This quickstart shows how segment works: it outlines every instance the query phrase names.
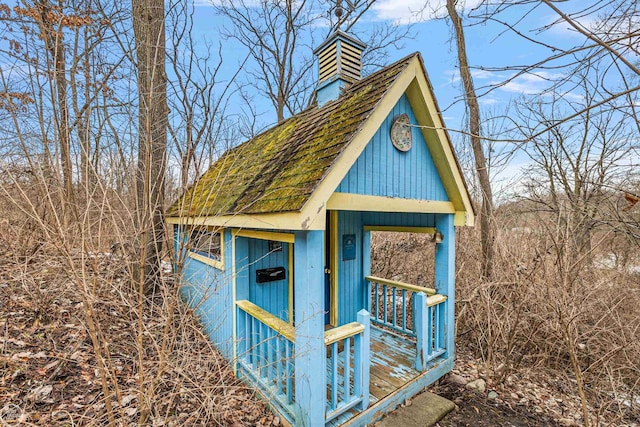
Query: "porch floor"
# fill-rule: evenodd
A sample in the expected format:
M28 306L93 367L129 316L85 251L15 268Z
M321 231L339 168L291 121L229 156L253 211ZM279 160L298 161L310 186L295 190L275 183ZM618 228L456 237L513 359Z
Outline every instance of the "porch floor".
M370 404L374 403L401 387L414 378L421 374L415 369L416 347L415 343L394 334L372 326L371 333L370 397Z
M415 369L416 344L402 337L376 327L372 325L370 332L371 343L370 354L371 359L370 370L370 400L369 407L399 389L422 373ZM328 422L326 426L338 426L348 421L358 415L360 411L356 409L352 409Z

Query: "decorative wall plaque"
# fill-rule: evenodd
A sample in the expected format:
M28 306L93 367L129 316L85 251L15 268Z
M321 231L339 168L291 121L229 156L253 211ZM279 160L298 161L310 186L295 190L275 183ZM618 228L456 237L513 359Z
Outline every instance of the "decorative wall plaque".
M412 130L410 126L410 120L408 114L403 114L396 117L393 122L390 133L390 139L395 148L403 152L409 151L412 146Z

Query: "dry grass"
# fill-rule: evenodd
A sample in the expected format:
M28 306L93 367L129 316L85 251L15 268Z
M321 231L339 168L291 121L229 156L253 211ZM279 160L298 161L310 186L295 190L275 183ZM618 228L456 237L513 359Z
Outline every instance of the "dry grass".
M151 425L155 426L269 425L279 422L246 386L235 378L230 366L212 345L194 314L182 304L168 264L163 283L154 295L141 296L132 285L131 275L132 247L128 244L116 254L110 254L109 247L113 242L130 242L135 236L130 211L123 200L109 193L87 197L90 202L81 207L82 219L67 227L56 217L55 204L42 197L36 186L4 186L7 203L0 207L0 324L0 425Z
M595 425L624 425L640 419L640 404L632 399L640 397L640 318L637 313L640 306L640 275L623 268L601 268L593 261L609 253L608 239L596 235L591 253L576 260L568 258L563 242L571 238L560 233L550 236L544 225L529 222L527 228L520 226L517 217L498 218L498 223L503 224L496 237L496 275L491 282L479 281L481 267L479 230L458 228L456 281L457 285L457 345L460 352L471 355L480 360L491 384L495 386L522 375L538 377L541 383L552 384L559 395L584 402L591 423ZM433 277L433 251L427 236L411 235L379 235L372 239L372 271L386 278L396 277L411 283L429 284L426 278ZM400 253L391 261L384 255L390 252Z

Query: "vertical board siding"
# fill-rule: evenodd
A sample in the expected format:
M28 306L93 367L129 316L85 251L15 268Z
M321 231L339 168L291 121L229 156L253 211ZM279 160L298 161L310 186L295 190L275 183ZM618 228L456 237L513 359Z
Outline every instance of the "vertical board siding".
M363 226L386 226L409 227L435 227L435 214L396 213L374 212L362 212L362 222Z
M364 277L370 273L370 235L362 230L365 225L374 226L423 227L435 227L435 214L429 214L364 212L352 211L339 211L338 216L338 326L356 321L357 312L362 309L367 309L368 298L366 293L367 285ZM343 254L342 239L345 234L354 234L356 238L356 259L344 261Z
M440 179L433 160L422 134L419 128L412 128L413 141L412 148L407 152L401 152L392 145L389 135L394 118L401 114L407 113L413 125L417 122L407 97L403 95L383 123L358 159L336 190L337 192L415 199L447 201L448 197Z
M364 298L363 294L362 279L363 254L362 235L363 230L360 212L340 211L338 214L338 326L348 323L356 321L358 311L364 308L363 303ZM356 259L344 261L342 244L344 235L351 234L355 235L356 241Z
M227 269L223 271L192 258L185 257L183 269L179 272L180 288L180 294L183 299L195 312L200 318L206 332L212 341L227 360L231 360L233 356L232 342L233 338L233 305L231 263L231 235L230 230L224 230L224 237L224 262ZM180 238L176 237L175 243L179 246ZM174 253L179 254L179 249ZM179 233L181 237L184 233Z
M289 282L288 279L290 273L288 263L289 244L282 243L282 251L274 252L269 252L268 241L260 239L248 239L248 272L249 294L248 300L281 319L289 322L288 305ZM284 280L275 281L266 283L257 283L256 278L256 270L274 267L284 267L286 271Z

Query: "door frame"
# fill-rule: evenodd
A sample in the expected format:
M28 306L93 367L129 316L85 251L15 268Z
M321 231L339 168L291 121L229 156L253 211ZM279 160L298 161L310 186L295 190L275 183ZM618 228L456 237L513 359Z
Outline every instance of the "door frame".
M325 274L329 275L325 283L325 305L328 301L328 307L324 307L328 315L325 319L325 323L330 326L334 327L338 327L338 267L339 263L338 252L338 211L328 209L325 233Z

